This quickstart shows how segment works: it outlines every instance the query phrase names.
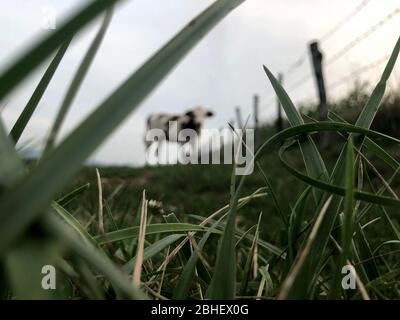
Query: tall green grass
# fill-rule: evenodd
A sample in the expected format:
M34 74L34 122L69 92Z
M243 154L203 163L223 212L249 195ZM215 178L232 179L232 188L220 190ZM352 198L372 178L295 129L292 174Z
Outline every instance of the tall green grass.
M77 199L88 187L83 185L57 199L55 197L76 174L84 162L201 39L206 34L233 9L245 0L218 0L193 20L125 81L88 116L73 132L56 146L55 138L97 52L111 19L112 8L120 1L99 0L91 2L68 19L57 31L28 50L0 76L0 98L4 98L53 52L57 52L24 110L8 135L0 121L0 273L1 293L4 298L63 298L200 299L270 298L287 299L346 298L350 299L400 297L397 284L387 285L400 273L398 265L379 254L381 249L400 243L398 225L388 208L400 208L400 201L390 186L392 179L386 180L373 168L381 183L377 191L370 182L371 154L380 159L392 169L395 178L400 164L380 144L399 146L400 140L369 129L383 98L387 82L399 54L400 44L398 40L381 78L354 125L347 123L336 114L330 112L329 121L306 123L283 88L268 69L264 70L282 105L291 127L267 139L256 152L254 160L266 185L248 196L241 193L247 181L247 176L237 177L232 170L229 204L206 217L192 215L184 219L172 214L161 218L148 209L149 202L144 193L141 208L128 208L137 218L129 225L124 224L124 217L114 215L102 193L102 181L99 175L99 214L91 212L100 227L95 234L66 208L68 203ZM82 61L68 89L50 133L45 151L39 162L28 168L15 151L15 145L23 133L71 41L89 22L103 13L105 19ZM278 246L260 237L264 226L261 218L246 230L237 229L237 218L250 202L256 201L261 197L267 197L274 205L276 214L282 223L282 238ZM284 168L307 186L288 211L281 203L268 178L270 169L263 159L267 153L277 152L279 160ZM336 132L344 138L342 150L332 170L328 169L312 135L327 131ZM372 246L367 236L367 228L378 220L369 218L370 211L377 208L382 212L382 217L395 237ZM57 265L57 291L41 290L41 266L49 264ZM352 264L357 272L357 290L343 290L341 269L344 264ZM306 172L296 168L284 155L296 149L300 151Z

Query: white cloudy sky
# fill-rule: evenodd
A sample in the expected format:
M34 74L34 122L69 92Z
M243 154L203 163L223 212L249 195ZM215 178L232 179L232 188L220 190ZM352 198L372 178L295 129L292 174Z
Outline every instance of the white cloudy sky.
M261 117L265 121L274 117L276 112L274 103L271 104L272 90L262 70L263 63L275 73L284 71L304 53L310 40L318 38L354 9L361 0L247 0L243 5L233 12L208 35L200 43L147 99L102 146L92 157L93 161L110 164L123 164L138 165L143 163L143 140L145 120L150 112L180 112L200 104L215 111L216 116L205 124L209 128L219 128L225 126L226 122L234 118L234 106L241 106L245 118L252 110L252 97L256 92L261 97ZM66 136L81 121L128 76L193 17L213 2L212 0L128 0L117 8L113 20L98 54L68 116L61 135ZM84 1L80 0L0 0L0 69L4 68L22 50L49 31L42 29L44 10L49 7L56 11L58 21ZM75 38L21 140L22 144L29 142L35 146L40 145L59 107L68 85L85 51L100 25L98 20L87 28L83 34ZM400 13L325 70L328 86L343 77L390 52L400 34ZM365 8L333 36L320 45L328 59L399 6L398 0L371 0ZM5 106L2 116L8 128L12 126L38 82L48 63L47 62L1 103ZM315 99L314 83L312 79L290 94L296 102ZM309 58L284 81L290 87L310 71L310 63ZM381 64L358 79L374 83L385 64ZM345 84L328 92L331 98L336 98L350 88L352 84ZM399 62L389 84L392 89L399 88L400 82Z

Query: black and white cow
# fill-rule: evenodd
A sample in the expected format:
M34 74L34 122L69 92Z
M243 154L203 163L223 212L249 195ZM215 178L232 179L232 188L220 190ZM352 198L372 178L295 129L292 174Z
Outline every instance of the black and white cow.
M169 137L170 122L174 122L176 125L178 133L184 129L191 129L195 131L199 135L203 123L207 117L211 117L214 115L212 111L207 110L203 107L199 106L191 110L190 110L183 114L175 114L155 113L150 115L147 120L146 137L148 132L153 129L163 130L165 136L165 140L177 142L175 137ZM149 148L153 141L145 139L146 150ZM158 141L159 144L162 141Z

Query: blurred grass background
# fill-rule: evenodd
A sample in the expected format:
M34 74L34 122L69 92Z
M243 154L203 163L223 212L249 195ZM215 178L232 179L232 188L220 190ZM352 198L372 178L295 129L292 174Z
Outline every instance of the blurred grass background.
M103 194L114 216L124 218L125 225L130 225L138 214L142 191L146 190L149 200L154 200L158 202L157 206L149 209L158 221L162 221L162 214L174 213L183 221L190 221L190 213L206 217L229 202L229 187L233 165L222 164L218 165L198 165L170 165L138 168L126 167L99 167L103 184ZM89 182L89 188L66 206L84 224L92 222L92 233L97 231L97 222L92 218L98 210L98 191L95 167L83 167L71 184L60 193L59 197ZM277 148L275 152L268 153L261 160L262 167L268 169L268 177L277 195L280 204L287 212L307 185L287 172L278 159ZM283 226L280 217L276 214L274 205L269 196L249 202L238 217L238 229L247 229L257 223L259 213L263 212L263 226L261 235L279 243ZM386 97L372 124L372 129L400 139L400 101L400 96L395 92L391 92ZM348 122L353 123L368 99L368 94L364 86L356 84L349 94L330 106L332 110L343 116ZM343 137L333 133L330 144L321 153L327 167L331 171L340 152ZM257 169L248 177L243 189L243 194L250 194L265 185L264 179ZM318 118L318 105L304 105L300 107L306 123ZM371 162L387 180L392 171L371 153ZM263 141L277 133L274 122L263 124L260 132ZM386 237L386 226L378 223L373 226L376 238L368 240L378 243ZM290 154L290 162L298 169L305 170L300 151L294 150ZM396 148L385 146L396 159L400 159L400 151ZM391 185L394 191L400 191L400 178L395 178ZM379 180L369 168L375 186L381 185ZM376 208L365 219L378 215ZM310 210L308 218L311 218L314 211ZM289 127L286 120L285 127ZM389 208L389 211L397 210Z

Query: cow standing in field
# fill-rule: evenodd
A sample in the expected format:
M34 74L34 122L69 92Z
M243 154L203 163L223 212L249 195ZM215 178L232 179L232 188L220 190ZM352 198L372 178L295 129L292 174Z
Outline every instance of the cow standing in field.
M171 137L171 131L176 131L177 134L185 129L193 130L199 136L201 128L206 118L213 116L213 112L206 109L200 106L199 106L183 114L177 115L159 113L151 114L148 118L145 139L146 151L151 146L154 141L154 137L151 136L151 130L157 133L157 142L159 147L163 140L177 142L181 144L185 144L187 140L181 141L175 134ZM175 126L175 130L171 130L171 125ZM193 139L189 141L194 143Z

